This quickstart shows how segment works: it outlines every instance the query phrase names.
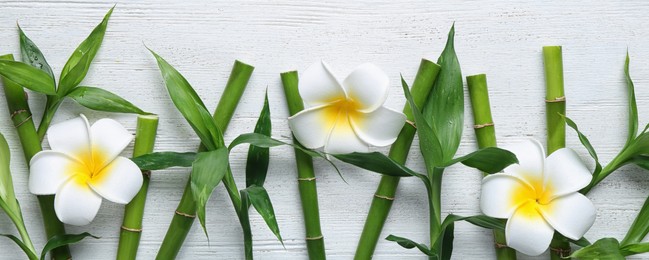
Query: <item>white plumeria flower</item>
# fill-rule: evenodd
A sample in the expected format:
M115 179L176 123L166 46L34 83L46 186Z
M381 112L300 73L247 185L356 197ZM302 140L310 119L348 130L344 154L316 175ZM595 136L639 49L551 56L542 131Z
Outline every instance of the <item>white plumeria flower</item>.
M386 146L392 144L396 139L405 122L406 116L402 113L383 106L388 94L389 84L389 78L382 70L373 64L367 63L359 66L340 83L324 62L319 62L306 69L301 76L298 88L307 108L289 118L289 126L297 140L306 147L312 149L323 147L326 153L339 154L355 152L369 152L369 146Z
M87 225L94 219L102 202L102 197L119 204L128 204L141 188L143 178L137 165L127 158L119 156L122 151L131 141L133 137L121 124L111 119L101 119L90 126L85 116L82 116L52 125L48 131L48 140L52 150L39 152L30 160L29 191L37 195L55 195L54 205L57 216L61 222L73 225Z
M481 203L481 209L484 214L491 217L508 219L505 230L507 245L525 254L534 256L542 254L549 246L555 230L570 239L579 240L590 228L594 222L596 214L595 208L590 200L578 191L588 185L593 176L574 151L568 148L558 149L545 159L545 151L537 140L529 140L506 148L517 156L519 164L512 165L504 169L504 173L493 174L484 178L482 182Z

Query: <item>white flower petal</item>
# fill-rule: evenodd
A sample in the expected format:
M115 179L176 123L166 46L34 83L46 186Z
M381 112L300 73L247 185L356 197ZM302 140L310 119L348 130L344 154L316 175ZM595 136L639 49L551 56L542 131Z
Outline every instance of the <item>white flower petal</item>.
M553 198L578 191L586 186L590 183L592 176L590 172L583 163L578 155L572 150L568 148L562 148L554 152L545 160L544 185L549 188Z
M515 211L511 218L508 219L505 230L507 243L508 246L526 255L535 256L542 254L548 248L554 233L554 229L548 224L538 211L534 202L530 202L523 205Z
M388 95L389 79L385 72L375 65L370 63L359 65L343 82L343 88L344 88L348 98L356 102L358 106L359 111L366 112L371 112L383 105Z
M325 62L321 61L312 65L304 71L300 77L298 87L300 95L305 103L309 106L318 106L330 103L336 100L345 100L345 93L341 85L330 70Z
M554 199L549 205L543 205L539 208L541 213L550 225L560 233L569 238L575 240L579 239L588 231L595 221L596 213L596 209L590 200L582 194L576 192L565 196Z
M369 148L367 144L362 141L356 134L353 129L349 121L348 116L343 114L344 115L339 116L335 126L331 132L325 145L324 150L326 153L337 154L343 154L355 152L368 152Z
M403 113L395 111L385 107L380 107L371 113L359 113L354 116L350 116L350 121L355 132L365 143L375 146L386 146L392 144L396 139L404 125L406 117Z
M515 210L520 207L523 203L527 203L534 195L534 190L518 177L502 173L487 176L482 180L482 184L480 202L480 206L482 211L485 215L497 218L507 218L511 217Z
M101 197L94 192L86 183L87 177L80 175L76 175L64 184L59 190L55 196L54 206L57 216L61 222L72 225L80 226L89 224L94 218L98 212L102 201Z
M503 148L510 151L515 154L520 164L511 165L504 169L504 172L510 174L518 176L529 184L533 186L533 183L542 183L545 157L545 153L542 145L536 140L532 139L528 139L524 141L504 146Z
M133 135L128 132L120 123L112 119L104 118L95 122L90 129L90 133L93 157L94 162L97 167L102 168L109 163L120 154L133 139Z
M85 174L77 171L81 170L86 167L75 159L63 153L54 151L41 151L34 156L30 162L29 189L30 192L37 195L51 195L56 193L63 184L75 174Z
M55 124L51 125L47 133L48 135L48 141L52 150L64 153L80 160L84 158L77 158L78 155L90 154L91 145L89 129L90 129L86 116L80 115L80 117L75 118Z
M295 137L302 145L310 149L315 149L324 146L330 133L334 126L338 117L340 110L336 106L325 105L324 106L316 107L301 111L288 119L289 126Z
M119 204L128 204L139 191L143 182L143 178L140 170L136 164L127 158L121 157L117 157L101 171L98 175L94 176L88 183L92 189L102 197Z

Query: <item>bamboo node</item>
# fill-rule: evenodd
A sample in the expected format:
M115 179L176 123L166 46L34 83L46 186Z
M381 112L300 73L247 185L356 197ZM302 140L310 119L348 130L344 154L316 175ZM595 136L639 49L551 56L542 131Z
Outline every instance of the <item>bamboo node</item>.
M142 175L148 178L152 177L151 176L151 171L149 170L144 170L143 172L142 170Z
M415 122L414 122L410 120L406 120L405 122L410 125L414 128L417 129Z
M509 248L506 244L501 244L497 242L494 243L496 249Z
M23 121L16 125L15 124L15 128L18 128L19 127L30 120L31 120L32 116L33 115L29 115L28 117L23 120Z
M19 109L21 110L17 110L12 113L11 113L10 117L13 118L19 114L24 113L30 112L28 110L24 109Z
M546 99L545 102L548 103L553 103L564 102L566 101L566 97L564 96L560 96L562 97L557 97L551 100Z
M129 228L125 226L121 226L121 229L126 231L140 233L142 232L142 229L133 228Z
M557 248L549 247L550 251L554 253L559 255L560 257L565 258L570 256L571 250L570 248Z
M306 237L307 242L308 241L313 240L318 240L323 239L323 237L321 234L320 236L314 237Z
M194 218L197 216L190 214L184 213L177 210L176 209L175 214L185 217L190 218Z
M394 197L390 197L377 194L374 194L374 197L387 200L392 201L396 200L395 199Z
M480 124L475 124L474 127L474 129L479 129L484 128L490 126L494 126L494 123L492 122L488 123Z
M301 181L315 181L316 179L316 177L310 177L308 178L299 178L296 180Z

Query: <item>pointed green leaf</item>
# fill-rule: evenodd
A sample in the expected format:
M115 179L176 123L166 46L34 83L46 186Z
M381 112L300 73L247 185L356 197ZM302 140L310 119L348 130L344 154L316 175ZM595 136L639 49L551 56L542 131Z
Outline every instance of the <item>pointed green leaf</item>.
M621 243L623 246L629 244L641 242L646 236L649 232L649 196L645 201L634 221L627 232L626 236L624 238Z
M197 208L197 215L205 233L209 238L205 225L205 207L214 189L221 181L228 171L229 165L228 156L229 154L227 148L223 147L212 151L199 153L192 165L191 182L191 189Z
M42 251L41 256L41 260L45 259L46 254L55 249L63 246L76 243L88 237L93 237L91 238L100 239L98 237L86 232L79 234L70 234L56 235L49 239Z
M43 71L52 79L52 83L54 84L54 75L50 66L42 53L35 43L28 38L20 26L18 26L19 32L21 53L23 62Z
M456 55L454 47L454 24L448 34L448 39L446 45L437 62L441 66L441 70L438 75L432 90L424 107L424 117L435 131L441 147L443 155L442 161L448 161L452 159L458 149L464 125L464 93L462 77L459 62Z
M238 216L243 230L244 242L244 254L246 259L253 259L253 247L252 234L249 216L249 210L251 203L249 198L244 190L240 190L241 207L238 211Z
M642 243L637 243L631 244L624 246L620 249L621 253L625 256L626 256L645 253L649 252L649 242L646 242Z
M81 105L90 109L100 111L122 113L148 114L126 100L117 95L105 90L98 88L81 86L72 90L67 96L71 98Z
M495 147L487 147L471 153L467 155L453 159L440 167L447 167L459 162L465 165L479 170L489 174L500 172L509 165L518 163L518 160L514 154L510 151Z
M27 245L18 238L16 236L9 234L0 234L0 236L2 236L6 237L10 239L14 242L20 247L30 260L36 260L40 259L36 256L35 252L32 252Z
M0 75L1 75L19 85L36 92L48 95L56 95L56 88L52 78L47 74L41 70L21 62L5 60L0 60Z
M196 158L197 153L189 152L180 153L176 152L155 152L140 156L130 159L142 170L159 170L166 169L172 167L191 167Z
M355 153L343 154L335 154L334 157L342 161L359 167L370 171L391 176L404 177L408 177L412 176L419 177L421 174L414 171L379 152L363 153L353 152Z
M590 155L594 160L596 165L593 175L598 175L602 168L601 164L599 162L596 152L588 139L578 128L578 127L574 121L567 117L562 115L566 122L566 124L576 132L580 141L585 148L586 148Z
M265 181L268 169L270 156L269 153L269 148L264 148L251 145L248 151L248 155L246 165L246 187L256 184L258 186L263 186ZM263 107L255 127L254 132L260 134L270 137L271 135L271 119L268 100L268 94L266 93Z
M591 245L580 249L574 252L570 257L580 259L602 259L613 260L617 259L624 260L625 258L620 251L620 246L618 241L614 238L602 238Z
M8 144L6 140L2 134L0 134L0 200L6 202L15 200L15 195L13 185L12 176L10 170L10 150Z
M401 246L407 249L418 248L420 251L428 256L435 257L437 257L437 254L436 254L429 249L425 244L421 243L417 243L409 239L397 236L391 235L385 238L387 239L385 240L396 242Z
M209 150L214 150L223 143L222 134L216 125L212 117L206 108L203 102L186 79L174 68L161 57L151 50L156 59L171 99L178 110L182 114L201 140L203 144Z
M58 96L64 96L72 89L81 83L88 71L91 63L98 51L102 43L108 23L108 21L113 11L114 7L113 6L107 13L101 22L93 30L90 34L74 51L64 66L61 72L59 84L59 88L57 91Z
M628 52L627 51L624 70L627 87L628 98L629 106L628 108L629 118L628 135L627 140L625 147L629 145L635 138L637 134L638 128L638 114L635 94L633 81L632 81L629 70L629 63L630 61Z
M253 185L241 191L242 195L242 198L245 193L251 204L262 217L266 223L269 228L280 242L281 242L283 246L283 242L275 215L271 200L267 192L263 187Z

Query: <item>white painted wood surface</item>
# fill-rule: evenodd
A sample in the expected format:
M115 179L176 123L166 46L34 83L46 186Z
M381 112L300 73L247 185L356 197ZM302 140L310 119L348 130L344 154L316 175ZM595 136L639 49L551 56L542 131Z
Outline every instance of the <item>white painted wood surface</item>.
M649 122L649 29L648 22L649 4L645 1L544 1L513 3L501 0L476 1L361 1L125 1L120 0L110 21L104 42L83 85L98 86L122 95L146 110L160 114L161 120L156 150L193 151L198 140L167 97L154 58L144 49L144 44L157 51L186 76L211 109L216 105L234 60L239 59L257 67L226 135L227 140L251 130L261 107L264 91L268 88L274 126L273 136L285 138L290 134L286 122L287 112L278 73L291 69L303 69L318 59L327 60L342 77L360 63L373 62L389 73L392 83L387 106L400 109L405 102L398 83L399 73L411 82L421 58L436 59L442 49L450 24L456 23L456 47L464 75L487 73L499 143L526 137L545 139L544 88L541 47L545 45L563 45L566 91L569 115L591 139L604 163L612 159L625 141L627 119L623 64L626 50L630 50L632 76L635 80L641 126ZM112 5L113 1L41 1L33 2L2 0L0 6L0 53L19 53L16 20L40 47L57 74L71 53ZM322 222L328 256L332 259L351 259L379 176L340 164L348 184L344 183L326 163L318 161L316 165ZM267 188L273 200L286 248L281 247L258 215L252 217L255 253L259 259L306 259L304 232L292 152L289 148L273 149ZM607 236L622 238L648 193L649 180L646 173L634 166L625 166L607 179L589 195L597 207L598 218L586 237L592 241ZM243 259L241 230L225 190L219 186L209 204L207 213L210 244L196 224L178 258L184 259ZM154 173L146 207L144 229L139 259L154 259L187 179L187 170L175 169ZM382 235L395 234L426 243L428 226L425 189L417 179L406 179L401 182L396 202ZM105 201L91 226L67 228L69 232L90 232L101 237L72 247L75 259L110 259L115 257L123 206ZM8 138L13 156L12 167L15 185L31 235L39 248L44 244L43 231L36 199L26 191L26 165L2 96L0 100L0 131ZM480 173L458 166L447 171L444 181L443 212L469 215L478 213ZM456 228L454 259L488 259L494 257L490 232L461 222ZM53 121L58 122L84 112L91 121L108 116L118 119L134 132L135 117L131 115L113 115L91 111L66 101ZM380 241L375 255L377 259L424 259L418 251L406 250L391 242ZM476 149L468 103L464 136L459 155ZM246 148L237 148L231 158L236 178L242 183ZM22 259L22 254L12 242L3 238L0 242L1 259ZM592 162L571 130L566 141L592 166ZM33 93L30 100L35 116L39 119L45 99ZM408 165L421 170L423 165L419 152L413 152ZM0 233L14 233L7 217L0 217Z

